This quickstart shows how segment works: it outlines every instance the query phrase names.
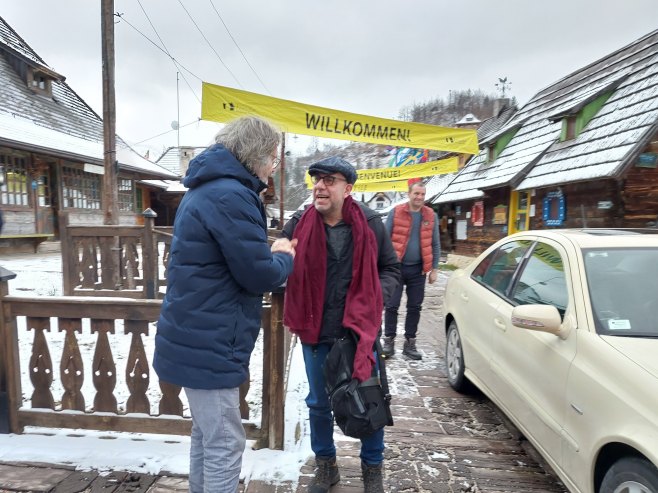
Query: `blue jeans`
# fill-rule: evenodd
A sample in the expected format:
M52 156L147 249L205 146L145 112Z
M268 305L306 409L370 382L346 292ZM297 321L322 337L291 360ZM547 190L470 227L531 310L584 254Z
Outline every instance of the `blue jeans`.
M334 424L333 416L325 386L325 380L323 372L323 365L331 346L327 344L311 345L303 344L303 353L309 386L309 393L306 399L306 403L309 409L309 416L311 435L311 447L316 456L325 457L336 457L336 450L333 438ZM384 442L384 428L361 440L361 450L360 457L362 461L369 465L377 465L383 462Z
M407 311L405 323L405 338L415 338L417 332L421 309L424 298L426 274L422 272L422 264L415 265L401 265L401 281L386 306L385 313L385 326L384 335L388 337L395 337L397 332L398 310L400 305L403 288L406 286L407 303Z
M192 417L189 486L191 493L215 493L220 492L233 493L238 491L243 452L246 444L246 436L242 422L239 407L239 388L207 390L185 388Z

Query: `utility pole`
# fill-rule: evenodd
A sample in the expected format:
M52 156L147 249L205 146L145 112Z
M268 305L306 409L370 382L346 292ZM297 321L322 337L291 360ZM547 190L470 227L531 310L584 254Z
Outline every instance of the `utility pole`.
M119 225L119 220L117 180L118 176L118 165L116 157L116 122L115 77L114 34L114 0L101 0L102 70L103 104L104 163L103 190L104 225ZM109 280L103 280L105 285L117 289L121 289L120 257L121 253L119 235L114 235L111 239L109 254L104 256L101 261L109 264L108 274Z
M280 183L279 201L280 211L279 225L279 229L283 229L284 222L284 202L285 180L285 158L286 152L285 147L286 135L284 131L282 134L282 141L280 161L279 179Z
M117 178L116 141L115 67L114 44L114 0L102 0L102 71L103 105L104 160L103 199L104 213L104 225L119 225Z
M177 78L176 84L177 94L177 123L176 127L177 133L177 146L179 155L180 157L180 115L179 92L179 74L178 70L176 74ZM179 157L179 161L180 163L180 159Z

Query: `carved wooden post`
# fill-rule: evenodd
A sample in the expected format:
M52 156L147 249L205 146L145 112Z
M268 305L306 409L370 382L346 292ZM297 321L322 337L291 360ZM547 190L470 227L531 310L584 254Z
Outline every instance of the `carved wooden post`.
M152 209L148 208L142 214L144 217L144 225L142 241L143 270L144 292L145 299L156 299L158 292L158 266L157 243L154 237L154 221L157 215Z
M75 253L75 268L72 287L73 291L80 284L82 288L89 289L96 289L98 280L98 266L99 262L98 255L98 250L95 238L83 238L77 241L73 239L73 249ZM82 248L82 256L78 262L78 250Z
M261 421L260 426L261 434L259 439L256 444L257 449L269 447L270 411L270 394L269 389L271 384L269 371L272 356L270 351L271 337L271 305L263 307L261 325L263 332L263 351L261 405Z
M43 408L54 409L54 401L51 389L53 378L53 366L44 332L50 330L50 319L46 317L26 317L27 330L35 330L32 348L32 352L29 364L29 375L34 388L31 398L32 408Z
M239 386L239 403L241 418L245 420L249 420L250 411L248 403L246 397L249 391L250 387L250 373L248 370L247 379L244 383Z
M64 390L62 397L62 410L74 410L85 411L85 401L81 390L84 380L84 366L75 332L82 333L82 327L81 319L63 318L58 318L59 332L66 331L65 343L60 364L60 376Z
M93 374L93 383L97 391L94 400L94 412L112 412L117 413L117 402L113 392L116 384L116 368L111 351L108 338L108 333L114 333L114 319L91 319L91 333L98 333L92 368Z
M122 242L121 271L121 278L123 282L122 289L134 290L136 287L135 277L139 277L139 259L136 238L124 238Z
M76 274L78 267L79 252L76 249L69 230L69 217L68 213L60 212L59 218L60 226L60 239L62 260L63 292L64 296L72 296L74 289L74 281L76 285L80 279L76 279Z
M159 415L174 415L183 416L183 404L179 397L181 387L161 380L159 380L159 385L162 393L162 397L159 406Z
M266 351L271 355L268 366L264 366L264 370L269 376L269 385L267 389L269 396L269 408L266 412L269 414L268 447L272 449L283 449L285 416L285 390L284 386L286 361L285 348L285 329L283 323L283 313L284 291L272 292L271 319L271 324L269 344L264 346Z
M120 242L120 238L116 232L111 236L100 236L98 239L100 243L101 269L101 289L121 290L122 286L120 267L121 246Z
M143 413L150 414L150 403L146 395L150 381L149 374L149 367L147 358L142 339L142 335L148 335L148 321L142 320L125 320L124 334L132 334L130 349L126 369L126 381L130 394L126 407L127 413Z
M9 305L3 301L8 294L8 281L15 278L16 274L0 266L0 433L21 433L23 428L19 426L17 412L22 403L22 394L20 378L20 366L17 331L15 320L11 317Z

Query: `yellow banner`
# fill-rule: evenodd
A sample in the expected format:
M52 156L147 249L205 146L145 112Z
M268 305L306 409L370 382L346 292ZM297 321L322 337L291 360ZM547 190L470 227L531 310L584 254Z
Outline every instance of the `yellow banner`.
M373 183L378 183L403 180L406 184L406 180L443 174L454 173L458 171L458 157L452 157L447 159L432 161L414 165L410 165L395 167L357 170L357 179L356 186ZM305 181L309 189L313 186L310 175L306 172Z
M454 173L458 171L458 157L452 157L446 159L433 161L412 165L375 169L367 169L357 170L357 174L358 178L357 183L370 182L379 182L405 179L418 178L442 174Z
M476 130L460 129L386 119L335 110L272 97L203 82L202 89L202 104L201 119L224 123L241 116L256 115L266 118L280 126L284 131L313 136L413 148L438 150L470 154L479 153Z
M402 192L408 192L408 180L398 180L396 181L361 183L358 182L354 184L352 192L385 192L389 191Z

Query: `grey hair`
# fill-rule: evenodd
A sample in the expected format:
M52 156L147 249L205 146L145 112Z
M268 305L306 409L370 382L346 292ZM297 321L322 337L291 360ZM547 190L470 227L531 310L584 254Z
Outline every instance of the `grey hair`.
M254 116L244 116L231 121L220 130L215 137L215 142L222 145L230 152L252 173L257 175L260 170L267 166L269 157L275 152L281 140L281 132L270 121Z

